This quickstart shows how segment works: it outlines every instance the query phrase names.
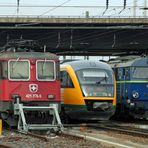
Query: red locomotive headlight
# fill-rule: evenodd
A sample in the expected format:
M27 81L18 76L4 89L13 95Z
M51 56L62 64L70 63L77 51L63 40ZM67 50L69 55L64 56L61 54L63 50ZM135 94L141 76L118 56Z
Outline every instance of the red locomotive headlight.
M55 97L55 95L53 94L48 94L47 98L48 96L48 99L54 99Z

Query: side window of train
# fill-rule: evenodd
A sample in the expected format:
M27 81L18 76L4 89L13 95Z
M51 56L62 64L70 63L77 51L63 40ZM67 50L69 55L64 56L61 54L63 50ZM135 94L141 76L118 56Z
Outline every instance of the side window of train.
M129 69L130 68L125 67L127 68L123 68L123 79L127 80L128 78L129 80L129 74L130 76Z
M122 78L122 69L118 68L117 71L117 80L121 80Z
M125 80L125 68L123 68L123 77Z
M8 74L7 61L1 61L0 64L0 79L7 79Z
M74 88L74 86L72 81L68 73L69 72L63 71L60 72L61 82L61 88Z
M126 68L125 69L125 75L127 81L130 77L130 71L128 67Z

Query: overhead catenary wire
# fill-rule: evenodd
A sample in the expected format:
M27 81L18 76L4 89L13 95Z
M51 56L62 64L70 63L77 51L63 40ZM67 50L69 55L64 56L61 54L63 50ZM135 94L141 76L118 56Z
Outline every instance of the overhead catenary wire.
M85 39L89 39L89 41L93 41L95 36L95 39L99 39L105 37L107 37L113 35L109 33L113 33L120 31L121 33L121 31L124 32L128 31L125 29L120 29L122 30L111 30L106 32L105 30L103 33L102 33L98 35L97 34L95 35L91 35L91 37L88 33L87 36L85 33L84 37L81 38L81 37L77 39L73 40L73 42L81 41ZM63 42L60 44L64 44L67 43L67 38L64 42L64 39ZM140 34L145 34L143 33L139 33L139 34L132 37L133 38L137 36L140 36ZM114 43L115 39L115 34L114 34L113 41ZM107 36L105 35L110 34ZM112 49L114 47L113 45Z
M80 39L79 37L80 41L82 38ZM67 30L66 32L68 32ZM89 37L90 37L90 36L89 35ZM83 37L83 39L84 39L84 38Z
M108 14L109 12L114 10L115 12L114 14L109 15L110 18L112 16L118 15L124 12L123 10L125 10L125 9L134 9L134 8L136 9L136 8L139 8L140 9L141 7L143 7L143 4L139 5L135 7L135 6L133 6L131 4L133 4L133 2L129 2L127 3L127 1L126 0L123 0L123 6L118 7L118 6L113 6L114 8L105 12L105 13L107 12ZM117 11L118 9L123 8L120 11ZM112 8L112 6L109 6L108 9ZM102 13L100 15L97 15L97 16L101 16L102 15ZM136 0L136 2L140 1L140 0ZM104 14L103 14L104 15Z
M84 38L77 38L77 40L86 39L92 36L88 35L90 36L85 35ZM55 9L51 9L47 11L49 12L46 11L47 13L52 11L56 9L56 6ZM69 32L71 30L67 30L61 33ZM67 1L65 1L64 4L69 2ZM54 32L53 35L54 36L55 36ZM61 6L63 4L62 2ZM42 15L41 13L40 17ZM59 7L61 7L60 5ZM69 0L69 1L70 1L71 0ZM58 8L58 7L57 6L57 8ZM44 15L44 14L43 13L43 15ZM86 25L86 24L85 23L85 25ZM115 30L114 29L114 31L115 31ZM73 40L73 39L72 38L72 40Z
M97 39L103 38L105 36L103 35L109 34L110 37L111 34L109 33L113 33L119 31L117 30L111 30L106 32L105 30L104 32L99 34L91 35L89 35L93 33L91 32L88 34L86 35L85 33L84 37L72 40L71 38L73 37L70 37L70 44L73 40L73 43L79 41L81 41L85 39L89 39L89 41L93 41L94 39L93 40L94 36L96 40ZM63 44L67 43L67 39L66 39L62 41L61 44ZM53 36L51 37L52 36L48 37L45 39L53 38ZM68 30L69 32L72 30Z
M70 48L71 49L72 49L72 45L74 41L75 42L83 40L87 38L90 39L88 38L92 38L89 40L93 40L93 37L97 37L95 38L98 39L102 37L105 37L103 36L112 32L113 34L113 32L117 32L119 30L113 30L106 32L104 32L98 35L91 35L91 36L89 35L93 32L90 32L90 33L86 35L85 33L84 38L80 38L73 40L73 34L71 29L70 29L68 30L67 30L60 33L60 36L63 32L63 34L66 32L70 32L71 36L70 37L70 46L69 44ZM43 38L35 39L38 41L40 41L45 39L48 40L46 39L50 40L49 39L54 37L55 35L54 33L52 36L48 36L47 38L47 36ZM61 42L61 38L60 41L60 45L62 45L66 43L67 43L67 39L66 39ZM59 46L57 48L57 44L56 47L57 49Z
M66 0L66 1L57 6L52 8L45 12L38 16L42 16L54 10L67 3L71 1L72 0Z
M89 35L93 33L91 32L89 33L84 35L82 39L81 37L74 40L71 40L73 43L79 41L86 39L89 39L89 41L93 40L91 41L95 40L92 38L95 37L95 39L99 39L104 37L108 37L105 35L110 34L107 36L113 35L109 33L113 33L114 33L113 41L114 43L115 41L115 33L114 32L115 32L119 31L119 30L112 30L105 32L105 31L102 33L98 35ZM53 38L55 36L54 32L52 36L48 36L47 38L47 36L44 38L37 39L37 40L48 39ZM67 42L67 39L66 39L61 42L59 43L62 45L69 42ZM67 30L60 33L71 32L71 29ZM121 31L124 32L128 30L124 29L120 29L120 30ZM140 34L136 35L135 36L139 36L138 35L140 36ZM145 34L146 32L145 33L141 33L141 34ZM107 44L108 43L104 44L107 45ZM114 47L115 46L111 47L114 48ZM131 38L134 38L134 36L133 37Z
M63 7L61 5L68 2L69 1L66 1L59 6L59 7Z
M44 15L47 14L47 13L52 11L58 8L67 8L65 7L70 8L101 8L102 7L103 9L104 6L89 6L85 5L87 6L83 6L77 5L79 6L75 5L76 6L73 5L69 6L65 6L63 5L69 2L70 2L70 0L68 0L59 5L53 5L55 6L49 5L44 6L46 5L25 5L27 4L23 5L24 4L19 5L19 7L49 7L47 8L51 7L52 8L47 11L37 16L39 17ZM113 8L118 9L122 7L123 6L110 6L107 4L106 4L106 9ZM9 4L8 4L0 4L0 7L15 7L14 3L13 5ZM133 6L128 6L127 4L126 8L130 8L131 7L132 9ZM110 0L106 0L106 3L107 3L107 1L110 2L108 1ZM143 7L141 6L136 6L139 7ZM140 0L136 0L138 1ZM101 14L102 16L102 13Z
M68 5L68 6L64 6L64 4L65 4L71 1L70 0L68 0L59 5L55 5L55 6L49 5L49 6L47 5L45 6L45 5L27 5L25 4L25 5L23 5L21 4L19 7L51 7L52 8L45 12L39 15L37 15L39 17L42 16L48 13L48 12L52 12L54 10L58 8L66 8L67 7L67 8L96 8L97 9L97 7L99 8L102 7L103 8L104 6L88 6L86 5L86 6L81 6L81 5L79 5L78 6L76 5L74 6L74 5L71 5L71 6ZM115 9L120 9L122 6L112 6L111 5L109 6L109 4L106 4L106 9L113 8L114 7L115 9L113 9L114 11ZM0 7L2 6L2 7L8 6L8 7L15 7L14 3L12 6L11 4L0 4ZM131 8L132 9L133 6L128 6L131 2L129 4L126 5L126 8ZM107 3L107 1L109 2L109 0L106 0L106 3ZM142 6L137 6L137 7L142 7ZM137 0L137 2L140 0ZM109 11L107 11L109 13ZM126 1L124 0L124 1ZM118 13L118 12L116 11ZM102 13L101 14L102 15ZM120 10L121 11L121 10ZM106 12L105 12L106 13ZM111 15L110 16L111 16Z
M87 38L85 37L85 38L80 38L77 40L77 39L73 40L73 43L79 42L78 41L83 41L84 42L83 40L85 39L86 40L85 43L87 43L87 44L92 43L94 41L94 38L95 38L95 40L98 40L99 41L99 39L103 38L103 37L109 37L109 36L112 36L112 34L109 33L115 33L115 32L118 32L119 30L111 30L111 31L104 32L101 34L98 35L98 34L92 35L92 36L87 36ZM63 42L64 45L66 43L66 41L65 42ZM111 48L112 48L112 45ZM109 34L107 35L107 34ZM90 41L88 42L88 41ZM121 30L120 30L121 31ZM87 40L86 39L87 39ZM107 44L107 43L106 43Z
M90 6L84 5L65 5L67 6L61 5L63 6L55 5L19 5L20 9L22 7L30 8L28 7L35 7L33 8L37 7L38 9L38 7L43 8L51 8L55 7L62 8L102 8L106 7L107 9L107 6L103 6L97 5L99 6L95 5L96 6L92 5L91 6L89 5ZM0 4L0 7L9 7L7 8L13 7L17 7L17 5L13 4L15 5L9 5L11 4L8 5L4 4ZM112 6L114 5L110 6L108 4L108 8L116 8L114 7L118 8L122 8L124 6ZM136 6L139 7L143 7L143 5L138 5L140 6ZM134 7L132 6L126 6L129 7Z
M105 34L108 34L111 35L111 34L108 33L111 33L112 32L112 33L118 30L114 30L114 31L111 30L111 31L107 31L106 33L104 32L104 33L100 34L100 37L98 37L96 39L98 38L98 39L103 37L105 37ZM105 45L110 45L111 46L111 43L110 42L106 42ZM64 42L61 43L62 46L63 44L68 43L69 43L64 41ZM92 36L90 36L91 39L89 41L91 41L92 40L93 41L93 39ZM122 31L126 31L126 30L122 30ZM75 42L75 40L72 41ZM113 46L112 48L114 48ZM143 34L145 34L143 33ZM134 36L132 38L133 38ZM70 31L70 30L69 30ZM121 31L121 30L120 30ZM114 41L114 40L113 40Z
M89 35L87 38L87 36L84 38L83 39L91 38L90 37ZM67 30L62 33L68 32L70 31L68 30ZM81 39L83 38L79 38L76 40L83 40ZM53 34L52 38L54 36ZM64 1L67 2L69 1ZM45 37L44 39L46 39ZM137 1L138 1L139 0L137 0ZM51 11L52 11L52 10L51 9ZM48 37L47 36L47 38L48 38ZM41 40L41 39L40 38L40 40Z

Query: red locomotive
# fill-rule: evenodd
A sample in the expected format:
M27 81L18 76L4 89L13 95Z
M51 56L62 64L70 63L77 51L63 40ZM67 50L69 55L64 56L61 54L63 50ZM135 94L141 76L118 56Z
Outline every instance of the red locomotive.
M59 67L59 61L58 57L54 54L45 52L32 52L29 47L16 45L16 43L21 43L17 40L10 42L10 47L5 51L0 54L0 108L1 118L6 121L9 125L13 125L18 124L18 129L27 131L30 129L49 129L53 128L58 129L62 127L58 112L60 111L60 90Z

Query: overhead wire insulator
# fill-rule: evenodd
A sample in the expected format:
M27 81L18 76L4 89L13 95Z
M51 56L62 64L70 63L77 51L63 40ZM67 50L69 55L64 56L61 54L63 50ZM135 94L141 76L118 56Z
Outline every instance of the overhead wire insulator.
M124 0L124 9L126 9L126 0Z
M19 4L20 0L17 0L17 14L19 11Z
M125 8L126 10L126 0L124 0L123 9L118 13L120 14Z
M104 15L108 8L109 4L109 0L106 0L106 8L104 12L103 11L102 16Z
M109 4L109 0L106 0L106 9L108 9Z

